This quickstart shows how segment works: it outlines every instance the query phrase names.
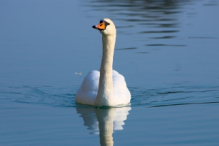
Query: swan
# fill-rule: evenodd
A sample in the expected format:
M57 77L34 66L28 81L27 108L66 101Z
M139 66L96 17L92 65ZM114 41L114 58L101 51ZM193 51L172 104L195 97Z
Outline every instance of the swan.
M108 18L103 18L98 25L94 25L93 28L99 30L102 35L102 46L103 44L102 53L102 58L101 62L100 71L94 70L89 72L82 82L82 84L78 90L76 94L76 98L75 99L76 103L85 104L95 106L111 106L126 105L130 103L131 97L130 91L128 89L125 80L125 78L120 74L117 71L113 70L113 60L114 50L116 39L116 28L113 22L113 21Z

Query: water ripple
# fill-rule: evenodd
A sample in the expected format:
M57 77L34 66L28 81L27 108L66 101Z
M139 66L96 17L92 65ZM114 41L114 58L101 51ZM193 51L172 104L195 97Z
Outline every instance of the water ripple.
M133 87L129 88L132 95L131 106L142 106L150 107L173 106L179 105L200 104L208 104L219 103L219 86L175 86L168 88L162 88L150 89ZM50 86L32 87L28 86L16 87L5 87L1 86L0 93L0 100L8 100L10 101L31 104L41 104L50 106L67 107L74 107L79 106L75 102L75 97L78 86L61 87L57 88Z
M75 92L73 89L75 88L69 87L57 88L49 86L31 87L32 86L13 87L2 87L1 85L0 94L0 99L3 100L10 100L16 102L34 104L43 104L52 106L56 106L69 107L75 106L74 97L75 99Z
M153 107L170 106L178 105L199 104L204 104L219 103L219 100L217 99L219 95L219 87L217 86L178 86L180 87L175 87L155 89L135 88L131 88L132 96L132 106L140 106L144 105L148 107Z

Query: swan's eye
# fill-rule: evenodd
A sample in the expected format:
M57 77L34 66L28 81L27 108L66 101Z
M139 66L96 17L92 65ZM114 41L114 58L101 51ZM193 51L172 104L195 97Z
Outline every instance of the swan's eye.
M111 24L105 21L106 26L109 25Z

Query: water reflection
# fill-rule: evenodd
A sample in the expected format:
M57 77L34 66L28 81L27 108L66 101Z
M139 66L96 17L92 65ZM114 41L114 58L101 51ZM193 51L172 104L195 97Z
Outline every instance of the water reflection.
M79 115L83 118L84 124L88 129L92 131L90 134L99 134L101 146L110 146L114 144L113 138L112 133L113 135L113 130L123 130L123 125L125 125L125 120L126 120L130 110L131 110L131 107L113 108L105 109L107 108L100 108L102 109L96 108L92 108L76 107L76 110Z
M181 12L181 10L182 6L189 3L191 1L171 0L142 0L130 1L118 0L120 1L112 0L106 0L102 1L96 0L91 0L89 4L89 6L93 6L93 10L100 11L106 11L106 10L111 12L111 14L117 14L119 15L114 15L114 17L121 17L119 18L113 18L116 19L121 20L129 22L135 22L135 26L136 24L143 25L151 25L156 27L165 28L170 28L177 27L179 23L175 20L177 20L177 15L175 15Z
M139 35L144 35L146 38L151 40L151 42L147 42L147 44L143 44L144 48L148 45L153 47L157 47L157 42L171 40L173 40L179 37L180 30L182 25L179 20L179 14L184 11L184 6L192 4L190 0L185 1L177 0L134 0L136 1L131 0L127 1L123 0L106 0L102 1L98 0L90 0L87 6L92 8L92 11L100 11L104 13L107 12L106 16L111 18L116 21L119 22L116 26L119 34L128 35L132 35L132 39L133 37L139 37ZM164 44L164 46L158 46L161 47L172 46L176 47L180 46L181 47L187 46L184 44L176 44L176 41L166 42L172 45ZM128 27L132 27L132 28L127 30ZM122 50L127 50L126 48ZM149 44L154 43L151 45Z

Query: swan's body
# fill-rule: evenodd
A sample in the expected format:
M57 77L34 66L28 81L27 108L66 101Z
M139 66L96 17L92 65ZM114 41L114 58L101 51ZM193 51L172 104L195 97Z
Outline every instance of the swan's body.
M83 82L81 86L76 95L76 102L78 103L91 105L98 106L113 106L122 105L130 103L131 95L126 85L125 79L122 75L115 71L113 71L113 61L114 49L116 38L116 29L114 23L109 19L105 18L105 19L101 21L99 25L93 26L93 28L99 29L102 35L103 48L103 52L101 64L100 71L92 71L85 77Z

